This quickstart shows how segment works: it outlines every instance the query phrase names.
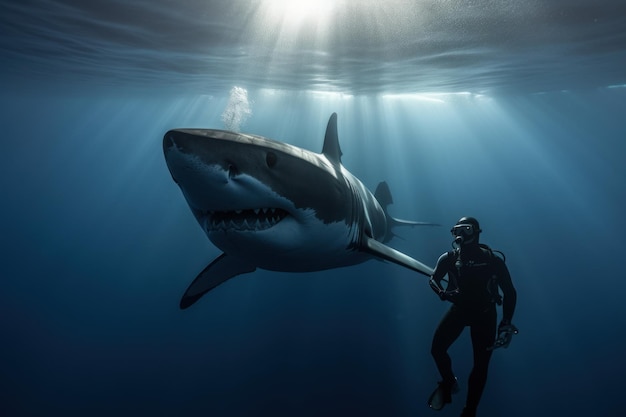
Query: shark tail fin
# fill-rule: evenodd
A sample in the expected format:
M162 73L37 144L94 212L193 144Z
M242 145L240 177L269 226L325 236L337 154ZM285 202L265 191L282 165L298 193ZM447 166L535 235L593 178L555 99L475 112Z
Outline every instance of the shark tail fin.
M427 222L420 222L400 219L390 216L388 212L388 206L393 204L393 199L388 185L384 180L378 184L375 193L375 197L382 207L386 216L388 224L388 229L385 241L389 240L395 236L391 229L398 226L439 226L439 224Z
M322 153L333 163L340 164L341 160L342 152L339 145L337 129L337 114L333 112L329 119L326 131L325 136Z

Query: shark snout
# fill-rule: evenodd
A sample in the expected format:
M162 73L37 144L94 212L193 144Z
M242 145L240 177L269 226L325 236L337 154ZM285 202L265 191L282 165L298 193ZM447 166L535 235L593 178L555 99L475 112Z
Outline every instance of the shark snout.
M196 171L202 170L207 166L212 166L219 167L219 176L223 176L224 180L235 178L241 174L242 170L238 161L237 149L235 152L226 150L229 141L216 138L210 134L216 134L227 135L229 132L203 130L204 135L194 134L194 131L182 130L171 130L164 135L163 144L163 149L166 161L171 171L177 159L183 159L187 169Z
M178 148L177 141L177 132L173 131L169 131L164 135L163 142L163 151L167 158L167 155L169 150L174 148L174 149Z

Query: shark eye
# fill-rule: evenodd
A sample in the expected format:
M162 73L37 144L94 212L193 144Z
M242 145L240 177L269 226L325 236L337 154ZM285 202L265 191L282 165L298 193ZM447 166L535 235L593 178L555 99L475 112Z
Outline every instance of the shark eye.
M277 161L277 157L275 153L271 152L268 152L266 156L266 163L269 168L271 168L275 165Z

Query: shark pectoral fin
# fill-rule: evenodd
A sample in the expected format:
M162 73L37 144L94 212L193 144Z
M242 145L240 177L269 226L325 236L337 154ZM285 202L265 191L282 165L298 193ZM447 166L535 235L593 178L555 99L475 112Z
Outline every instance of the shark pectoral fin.
M180 308L185 309L192 305L206 293L227 280L238 275L255 271L256 267L245 263L241 259L223 254L214 260L198 275L187 289L180 302Z
M421 222L406 220L390 217L391 221L391 225L392 227L399 226L440 226L440 224L428 222Z
M434 270L426 265L405 254L369 237L366 237L362 250L363 250L375 256L395 263L430 277L433 274Z

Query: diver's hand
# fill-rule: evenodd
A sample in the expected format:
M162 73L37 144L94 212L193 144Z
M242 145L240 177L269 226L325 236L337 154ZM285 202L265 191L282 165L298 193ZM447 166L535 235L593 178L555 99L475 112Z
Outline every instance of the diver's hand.
M456 295L460 293L458 289L456 289L452 291L447 291L443 290L432 278L429 280L429 284L431 288L437 295L442 301L453 301Z
M447 301L454 302L456 296L459 294L459 291L460 290L456 289L452 291L443 291L440 297L442 301Z
M443 300L442 295L443 294L445 294L445 292L436 282L432 277L429 281L429 285L434 292Z
M493 350L501 347L508 348L514 334L518 334L519 332L517 328L512 324L503 320L498 327L498 337L492 347L488 348L488 350Z
M518 331L518 330L513 324L506 320L502 320L499 325L498 328L498 333L505 332L511 332L517 335Z
M458 295L458 290L450 291L449 292L444 290L431 278L429 281L429 284L431 288L438 296L442 301L452 301L452 300L457 293Z

